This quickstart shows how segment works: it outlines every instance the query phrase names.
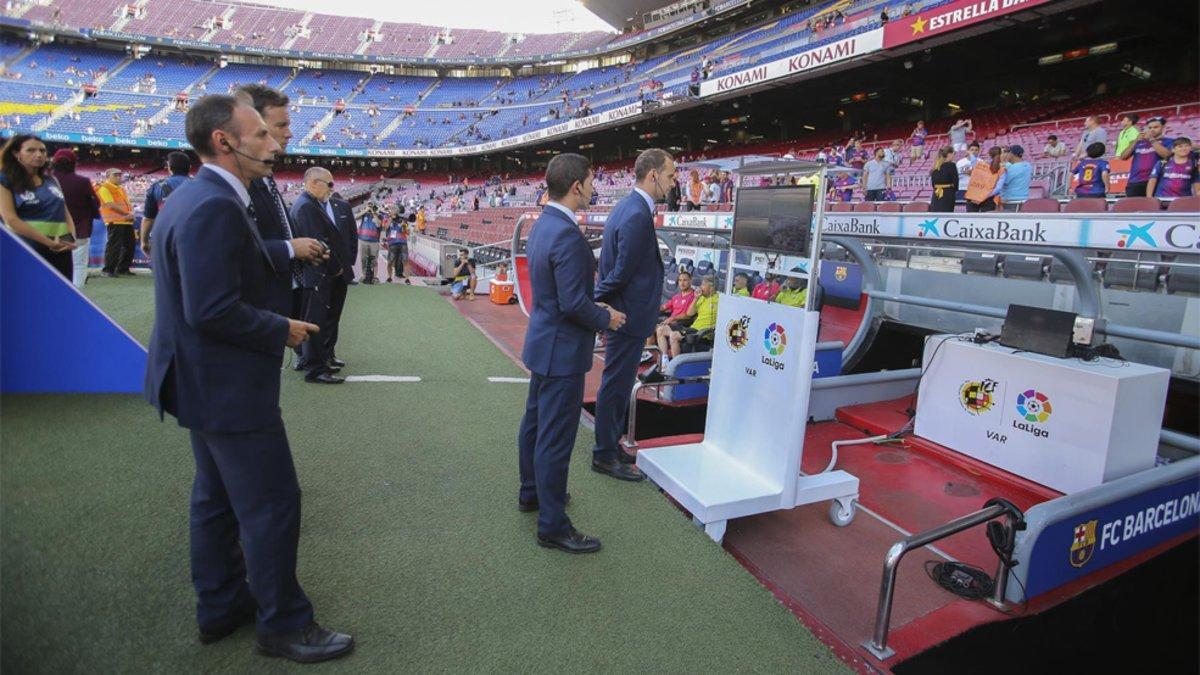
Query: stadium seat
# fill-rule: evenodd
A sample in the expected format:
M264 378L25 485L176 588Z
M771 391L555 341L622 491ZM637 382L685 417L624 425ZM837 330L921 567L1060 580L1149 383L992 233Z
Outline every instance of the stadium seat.
M1069 213L1091 213L1108 212L1107 203L1104 199L1086 198L1081 199L1074 199L1068 202L1062 212Z
M917 212L924 213L929 212L929 206L927 202L918 202L914 201L903 205L903 212Z
M1179 198L1172 200L1168 205L1167 210L1173 212L1192 212L1190 213L1200 212L1200 196L1190 196L1192 197Z
M877 205L876 212L891 213L901 212L903 209L903 205L898 202L884 202Z
M1016 278L1036 280L1041 280L1046 266L1047 258L1040 256L1010 255L1003 258L1003 277L1008 278Z
M1103 286L1107 288L1114 287L1134 290L1155 291L1158 287L1160 271L1159 266L1151 262L1136 262L1137 254L1122 252L1115 252L1110 260L1105 263L1102 279Z
M1200 268L1194 267L1171 266L1168 270L1166 277L1165 286L1168 293L1184 293L1194 295L1200 295Z
M694 266L693 261L689 258L680 258L678 266L679 271L684 272L691 274L694 272Z
M1020 206L1020 212L1041 213L1058 213L1060 206L1057 200L1049 198L1041 198L1039 199L1030 199Z
M962 270L964 273L996 276L1000 260L1000 256L993 253L987 253L969 252L964 254L962 265Z
M853 204L853 212L876 212L876 204L873 202L861 202Z
M850 203L844 202L839 202L833 204L829 209L829 211L834 212L850 212L854 210L854 205Z
M701 278L709 275L713 275L715 271L713 264L707 260L702 260L696 264L696 275Z
M1156 212L1161 210L1161 203L1158 199L1151 197L1125 197L1116 201L1113 206L1112 211L1124 213L1133 212Z

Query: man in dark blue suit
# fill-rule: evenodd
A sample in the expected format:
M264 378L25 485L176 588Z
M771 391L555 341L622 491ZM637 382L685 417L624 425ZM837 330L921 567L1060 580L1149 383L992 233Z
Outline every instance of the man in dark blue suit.
M279 405L279 371L284 348L305 342L318 327L270 312L270 288L274 267L255 225L247 185L269 172L269 161L279 149L258 112L230 96L206 96L192 106L185 120L186 137L205 164L194 179L176 190L159 215L153 240L156 314L147 363L145 397L161 413L171 413L190 433L196 468L191 503L191 566L201 643L211 643L256 620L258 651L302 662L325 660L349 652L354 639L316 625L311 606L295 575L300 523L300 491Z
M331 364L339 369L345 366L345 362L339 359L336 354L336 348L340 331L340 319L343 314L349 285L355 283L353 268L358 256L357 221L351 205L336 192L331 195L329 202L334 215L334 225L340 237L341 245L338 254L343 263L343 274L338 278L340 282L334 287L331 302L331 310L330 331L323 333Z
M581 155L565 153L552 158L545 173L550 202L533 226L526 247L533 303L521 358L532 374L525 411L518 438L520 485L518 508L522 511L539 511L537 544L578 554L600 550L600 541L576 531L565 512L569 461L577 434L584 387L584 377L592 365L595 332L619 328L625 320L623 313L593 301L594 257L580 231L574 213L588 204L593 193L591 163Z
M322 241L330 253L330 258L319 264L306 266L302 275L304 320L320 326L321 336L305 343L301 353L301 367L307 371L305 381L329 384L340 384L345 380L335 375L345 364L334 360L330 335L336 336L336 328L345 299L347 283L354 276L349 261L349 252L337 223L338 218L330 201L334 185L330 171L319 167L311 167L305 172L304 191L291 206L290 217L298 234Z
M637 481L645 477L625 464L633 464L634 458L619 448L619 442L626 425L630 397L645 342L655 332L661 300L664 271L654 226L654 203L665 198L672 185L675 167L672 155L660 149L650 149L641 153L635 162L635 187L629 195L616 205L606 220L599 264L600 279L595 291L595 298L626 314L628 320L620 329L607 332L604 373L597 397L593 470L622 480Z
M276 313L293 318L302 318L303 287L301 282L303 266L308 261L320 262L329 256L323 245L316 239L296 236L288 214L288 207L272 175L251 181L248 189L256 214L255 221L275 269L273 277L271 309ZM281 159L292 136L290 127L289 98L277 90L261 84L250 84L239 88L236 95L247 97L267 125L270 135L280 145L281 151L274 157L272 167Z

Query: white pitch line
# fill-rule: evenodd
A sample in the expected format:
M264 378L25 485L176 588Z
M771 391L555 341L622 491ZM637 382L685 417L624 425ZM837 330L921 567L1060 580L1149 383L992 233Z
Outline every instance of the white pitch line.
M414 376L399 376L377 375L353 375L345 377L345 380L351 382L420 382L422 378Z
M527 384L531 381L529 378L509 377L488 377L488 382L499 383L518 383Z

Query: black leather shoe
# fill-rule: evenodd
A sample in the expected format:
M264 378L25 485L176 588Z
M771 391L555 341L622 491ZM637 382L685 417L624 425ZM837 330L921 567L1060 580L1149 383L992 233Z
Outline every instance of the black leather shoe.
M321 372L320 374L313 376L306 376L305 381L311 383L336 384L344 383L345 378L339 377L327 372Z
M538 546L556 549L575 554L589 553L599 551L602 543L597 539L583 534L572 528L567 533L549 537L538 534L537 539Z
M527 502L519 499L518 502L518 510L521 512L534 512L540 509L539 503L536 499L532 501ZM571 496L568 492L565 499L565 504L569 504L571 500Z
M332 366L340 369L346 367L346 362L342 360L335 358L331 358L328 363Z
M328 362L326 365L326 371L332 373L336 373L342 371L342 366L336 364L332 362Z
M618 462L622 464L631 465L636 463L636 456L618 448L616 455Z
M213 643L233 633L242 626L255 624L257 606L255 602L251 600L237 609L229 616L223 620L207 626L200 626L199 631L199 642L204 645Z
M317 622L313 622L299 631L283 634L258 634L256 646L260 654L273 657L282 657L300 663L314 663L340 657L352 651L355 644L354 637L321 627Z
M593 460L592 465L592 470L599 473L605 474L620 480L635 482L643 480L645 476L633 468L613 459L614 460L603 461Z

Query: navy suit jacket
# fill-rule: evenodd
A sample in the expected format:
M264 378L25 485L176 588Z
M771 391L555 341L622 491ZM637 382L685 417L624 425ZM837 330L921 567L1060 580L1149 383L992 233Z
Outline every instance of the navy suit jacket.
M583 374L591 369L593 362L594 334L608 327L609 313L594 303L594 257L577 224L555 207L546 207L533 226L526 247L533 302L523 349L523 362L530 371L541 376L562 376Z
M265 178L251 182L248 189L255 212L255 221L267 254L271 259L275 269L272 281L271 299L271 310L288 317L291 313L292 295L292 278L291 267L294 262L290 259L287 241L288 237L287 227L282 221L278 206Z
M331 279L344 275L347 281L353 278L352 265L344 238L339 229L329 217L324 206L307 192L303 192L291 206L290 213L295 235L318 239L331 249L332 253L329 259L318 265L306 265L303 274L303 283L306 288L315 288L325 276ZM349 227L353 227L352 216Z
M595 298L626 314L626 322L617 332L643 340L652 335L658 322L664 276L664 270L654 228L653 216L642 196L636 192L632 192L615 206L605 223L599 266L600 280L596 287Z
M358 254L357 224L352 207L347 201L333 197L331 203L336 219L335 224L342 238L347 255L344 259L348 270L347 280L353 279L353 273L352 268L357 260Z
M160 412L174 414L181 426L210 433L239 433L269 428L280 423L280 369L289 329L287 318L268 311L272 270L262 239L236 191L216 173L203 167L194 179L176 189L156 220L153 247L156 316L149 348L144 396Z

